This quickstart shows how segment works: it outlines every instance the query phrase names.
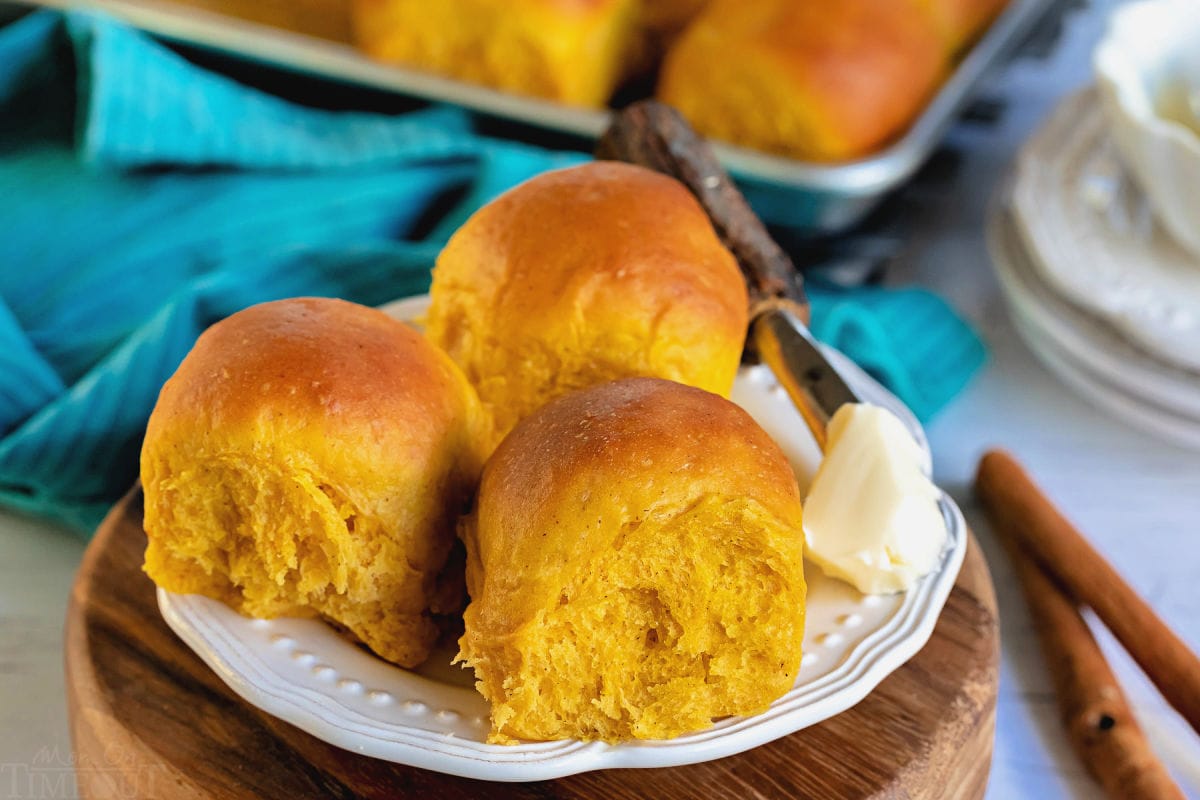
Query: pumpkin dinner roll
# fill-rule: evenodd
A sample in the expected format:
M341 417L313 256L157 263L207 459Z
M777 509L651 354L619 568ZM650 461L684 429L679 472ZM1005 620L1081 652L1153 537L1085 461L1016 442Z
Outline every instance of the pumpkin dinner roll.
M949 66L945 36L927 8L934 0L712 0L674 43L664 62L657 91L657 98L676 107L701 134L736 144L807 161L839 161L860 158L881 148L907 128L927 103Z
M686 188L674 179L640 167L614 162L597 162L542 174L513 189L479 210L456 232L438 258L434 272L426 332L462 367L492 418L497 442L523 417L565 392L620 378L636 376L663 377L727 396L737 371L748 321L748 300L744 281L734 258L720 242L703 209Z
M363 50L376 59L524 95L534 96L581 106L601 107L639 59L639 0L366 0L353 0L350 4L356 40Z
M792 686L799 667L805 610L800 498L795 477L779 448L743 410L717 395L660 379L634 378L592 387L555 400L519 424L486 464L475 510L460 528L467 547L468 605L458 658L474 668L479 690L491 702L492 742L570 738L611 741L671 737L710 726L715 717L758 713Z
M322 616L347 629L380 656L405 667L423 662L439 632L431 614L457 611L453 575L439 576L454 542L454 522L474 490L482 460L479 444L482 415L473 391L454 364L414 330L376 310L332 299L291 299L251 307L209 327L163 388L148 424L141 460L148 544L144 569L159 586L176 593L197 593L219 599L241 613L255 617Z

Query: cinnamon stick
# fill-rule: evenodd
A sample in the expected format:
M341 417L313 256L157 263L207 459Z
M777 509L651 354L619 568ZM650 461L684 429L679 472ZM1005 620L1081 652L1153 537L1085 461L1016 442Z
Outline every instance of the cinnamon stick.
M1012 539L1062 585L1079 602L1092 608L1148 676L1169 703L1200 733L1200 661L1120 576L1110 564L1093 549L1073 525L1042 495L1035 484L1011 455L994 450L983 457L976 478L976 490L1002 538Z
M1184 795L1155 756L1131 712L1127 702L1110 667L1075 603L1018 544L1014 537L1001 536L1023 588L1055 690L1063 725L1080 760L1113 800L1183 800Z
M718 161L711 148L673 108L652 100L642 100L616 113L610 126L597 143L595 154L598 159L621 161L645 167L672 176L686 185L704 208L723 243L735 257L743 273L750 298L750 318L754 319L763 309L785 304L807 324L809 320L809 310L802 279L789 257L777 244Z

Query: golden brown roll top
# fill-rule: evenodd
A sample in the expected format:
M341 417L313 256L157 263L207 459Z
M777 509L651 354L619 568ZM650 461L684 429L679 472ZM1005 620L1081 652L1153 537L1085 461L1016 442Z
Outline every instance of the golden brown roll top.
M597 386L553 401L517 426L486 465L474 515L465 526L469 604L460 657L475 668L479 689L491 703L494 738L664 738L708 726L716 716L756 713L792 686L798 668L804 616L801 509L795 477L779 448L745 412L720 396L660 379L631 379Z
M639 0L397 0L354 0L352 7L357 42L367 53L378 59L508 91L586 106L602 106L628 71L630 62L642 44L638 28Z
M658 98L677 107L701 133L718 139L803 160L834 161L857 158L873 152L904 131L929 98L948 66L944 39L920 0L757 0L713 0L673 46L662 68Z
M294 299L262 304L233 315L206 331L163 389L149 422L142 453L148 574L169 591L208 594L251 616L323 615L343 625L383 657L409 667L424 659L437 632L430 615L438 576L452 544L455 515L469 499L481 462L479 446L481 415L471 389L453 363L415 331L378 311L334 299Z
M747 324L747 291L734 258L721 244L702 208L681 183L650 170L614 162L599 162L543 174L511 190L477 212L457 232L440 255L434 271L427 330L431 340L443 347L464 370L494 421L497 441L520 419L564 392L628 376L658 376L728 395L737 370Z

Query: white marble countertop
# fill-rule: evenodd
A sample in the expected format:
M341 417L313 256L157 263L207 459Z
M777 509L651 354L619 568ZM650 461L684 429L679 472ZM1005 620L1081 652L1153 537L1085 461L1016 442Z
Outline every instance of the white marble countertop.
M980 328L992 352L989 364L967 391L929 426L939 482L956 495L980 537L993 571L1002 617L1002 667L997 736L988 800L1091 798L1100 794L1071 753L1059 724L1052 691L1025 608L1011 572L969 492L978 457L991 445L1013 450L1044 488L1172 627L1193 647L1200 645L1200 454L1176 448L1129 428L1094 409L1043 369L1015 335L989 267L981 229L991 192L1023 140L1060 97L1089 80L1089 54L1110 3L1101 2L1072 18L1065 39L1049 62L1018 62L994 83L994 92L1009 101L1002 123L984 130L962 126L953 134L966 158L942 207L913 236L894 279L900 282L918 281L938 290ZM51 525L0 510L0 798L73 798L62 666L62 627L71 579L84 547L76 537ZM1122 650L1101 628L1098 634L1154 746L1190 796L1200 797L1200 740L1165 704Z

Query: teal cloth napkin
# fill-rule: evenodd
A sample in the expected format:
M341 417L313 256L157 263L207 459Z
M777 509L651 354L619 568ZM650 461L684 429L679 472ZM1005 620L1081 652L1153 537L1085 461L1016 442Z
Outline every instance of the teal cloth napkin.
M448 236L476 207L525 178L587 158L479 136L465 111L437 106L397 116L314 110L283 101L196 66L160 43L103 15L43 11L0 29L0 223L0 503L90 531L136 476L141 434L159 388L207 325L253 303L295 295L337 296L372 305L427 290L433 259ZM814 296L814 332L868 368L925 419L957 394L984 358L982 343L940 299L919 290L864 290Z

